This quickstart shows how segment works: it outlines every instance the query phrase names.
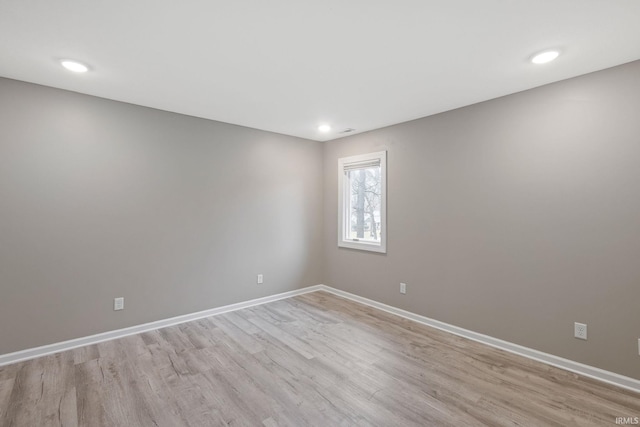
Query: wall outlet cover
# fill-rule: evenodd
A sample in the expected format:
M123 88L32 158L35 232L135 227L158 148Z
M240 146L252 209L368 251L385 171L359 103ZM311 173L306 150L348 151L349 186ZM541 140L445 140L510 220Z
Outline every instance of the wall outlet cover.
M124 297L116 297L118 298L114 298L114 309L115 311L124 309Z
M580 339L587 340L587 324L586 324L575 322L574 325L574 337Z

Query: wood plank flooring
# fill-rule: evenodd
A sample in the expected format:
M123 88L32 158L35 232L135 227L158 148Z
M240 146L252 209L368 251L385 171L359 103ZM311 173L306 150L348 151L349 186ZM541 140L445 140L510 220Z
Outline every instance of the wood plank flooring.
M0 368L0 425L4 427L23 426L301 426L513 426L590 426L615 425L616 417L640 417L640 395L448 334L323 292L318 292L23 362Z

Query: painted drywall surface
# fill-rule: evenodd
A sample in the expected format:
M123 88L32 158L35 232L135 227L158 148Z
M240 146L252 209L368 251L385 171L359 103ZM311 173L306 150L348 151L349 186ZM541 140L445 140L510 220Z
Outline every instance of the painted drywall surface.
M626 65L411 122L325 143L325 245L324 276L325 284L468 329L635 378L640 378L640 357L637 349L640 327L640 61ZM341 157L388 149L388 251L386 255L337 248L337 159ZM573 322L588 323L588 341L573 339ZM399 282L408 283L407 296L399 294Z
M204 120L0 78L0 354L184 314L321 283L322 205L322 147L321 143ZM125 311L113 312L113 297L125 296ZM264 284L256 285L257 273L264 274Z

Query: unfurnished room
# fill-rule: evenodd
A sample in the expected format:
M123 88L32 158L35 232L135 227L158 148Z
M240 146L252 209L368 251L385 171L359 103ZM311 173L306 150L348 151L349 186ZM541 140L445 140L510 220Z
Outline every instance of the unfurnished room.
M204 1L2 0L0 4L0 427L83 426L130 427L233 426L597 426L640 425L640 0L507 1L503 0Z

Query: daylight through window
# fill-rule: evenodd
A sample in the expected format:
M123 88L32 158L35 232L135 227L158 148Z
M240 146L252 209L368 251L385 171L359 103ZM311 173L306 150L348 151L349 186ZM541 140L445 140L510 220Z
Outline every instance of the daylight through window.
M386 252L386 224L385 220L386 202L386 152L378 152L370 154L339 159L339 246L381 252Z

